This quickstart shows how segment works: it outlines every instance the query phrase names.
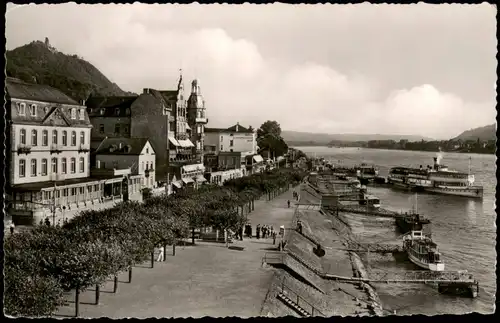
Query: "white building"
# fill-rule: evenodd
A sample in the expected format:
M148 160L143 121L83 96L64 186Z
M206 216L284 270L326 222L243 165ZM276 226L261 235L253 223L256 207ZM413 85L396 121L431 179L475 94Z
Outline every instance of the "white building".
M13 217L43 217L67 210L71 210L102 199L105 184L121 188L121 177L111 176L90 178L90 163L89 158L91 125L85 107L58 90L44 85L27 83L13 78L6 78L6 111L9 122L6 141L7 146L6 155L8 207L7 212ZM120 196L120 191L116 189L114 194Z
M155 151L147 138L105 138L100 144L96 151L96 168L93 173L97 174L104 169L118 171L118 170L131 169L128 177L129 183L129 194L137 193L144 188L153 188L156 186L155 171L155 164L156 156Z
M241 152L243 157L250 155L256 154L257 148L256 135L256 131L240 126L239 123L227 129L213 128L205 128L205 154L214 154L216 155L220 152Z

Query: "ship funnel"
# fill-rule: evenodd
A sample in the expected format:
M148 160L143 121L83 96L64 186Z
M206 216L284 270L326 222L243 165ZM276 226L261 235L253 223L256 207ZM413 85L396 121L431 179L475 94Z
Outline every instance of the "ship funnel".
M437 170L438 170L439 162L437 157L432 158L434 159L434 169Z

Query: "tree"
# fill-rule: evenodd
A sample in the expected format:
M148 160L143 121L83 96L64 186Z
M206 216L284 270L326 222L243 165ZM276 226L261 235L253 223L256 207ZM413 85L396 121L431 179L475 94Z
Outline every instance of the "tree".
M277 121L273 121L267 120L269 121L264 122L257 131L257 137L259 138L269 134L275 137L281 137L281 128L278 122Z

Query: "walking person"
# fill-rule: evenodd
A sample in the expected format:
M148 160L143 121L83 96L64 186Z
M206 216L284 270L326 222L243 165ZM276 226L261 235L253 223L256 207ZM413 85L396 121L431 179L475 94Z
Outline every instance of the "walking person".
M15 227L13 221L10 225L10 233L13 234L15 229Z
M288 207L289 209L290 207L290 200L287 201Z
M275 245L276 241L276 232L273 232L272 235L273 241L273 245Z
M164 247L162 246L158 249L160 250L160 254L158 255L157 262L164 261Z
M260 228L261 230L260 225L259 223L256 228L256 238L259 239L260 239Z

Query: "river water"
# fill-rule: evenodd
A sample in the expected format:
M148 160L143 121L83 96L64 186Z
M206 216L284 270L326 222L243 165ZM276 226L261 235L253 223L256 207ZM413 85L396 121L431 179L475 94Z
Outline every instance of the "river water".
M467 172L469 167L469 157L471 157L471 173L475 175L476 184L484 186L484 198L478 199L421 193L417 196L413 193L386 187L368 186L368 192L380 198L382 207L396 211L408 210L417 205L419 213L429 218L432 224L426 229L431 231L433 239L438 245L445 263L445 270L466 270L473 274L480 284L479 296L474 299L464 297L439 294L435 287L423 285L394 285L380 284L374 285L385 309L395 311L399 315L422 314L426 315L445 314L461 314L473 312L488 314L493 313L495 309L496 279L496 216L495 207L496 177L496 155L443 153L441 163L454 170ZM362 162L377 165L380 175L387 176L389 169L396 166L410 166L415 167L432 165L436 153L424 152L354 148L302 147L297 147L309 156L323 157L336 165L353 166ZM380 221L353 214L344 215L350 222L353 232L361 237L363 242L391 244L401 244L401 235L391 221L380 219ZM370 254L367 259L369 269L393 272L399 272L407 270L418 270L418 268L404 257L396 260L392 255L386 256Z

